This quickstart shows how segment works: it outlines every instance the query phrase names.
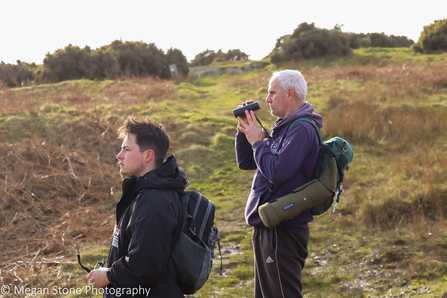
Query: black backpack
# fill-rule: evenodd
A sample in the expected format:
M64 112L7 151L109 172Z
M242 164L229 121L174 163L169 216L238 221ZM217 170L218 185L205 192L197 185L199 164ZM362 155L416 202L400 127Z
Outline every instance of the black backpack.
M196 191L186 191L181 199L182 205L182 217L180 235L172 251L170 265L171 270L174 274L174 278L184 294L194 294L204 285L208 278L211 270L215 245L218 240L218 229L214 225L215 207L212 202Z
M204 285L208 278L211 270L214 253L215 244L219 241L218 234L218 229L214 225L215 207L212 202L196 191L185 191L181 197L181 210L180 233L178 238L172 249L169 267L171 273L184 294L194 294ZM133 202L132 213L134 210L138 197Z

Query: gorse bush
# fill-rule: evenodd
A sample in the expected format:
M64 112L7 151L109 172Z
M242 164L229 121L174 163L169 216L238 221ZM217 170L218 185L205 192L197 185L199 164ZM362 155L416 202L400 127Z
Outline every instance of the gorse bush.
M200 53L196 55L194 59L190 62L192 67L209 65L214 62L234 61L247 60L249 56L245 53L238 49L228 50L227 53L223 53L221 49L216 52L212 50L207 49L207 50Z
M179 49L171 48L167 51L166 55L167 65L176 64L177 68L177 70L181 76L185 77L188 75L189 71L189 64L186 58L183 54Z
M108 78L115 78L119 73L119 69L118 64L115 58L112 53L103 49L98 49L100 50L93 51L90 58L90 72L91 78L103 79Z
M424 27L424 29L417 43L413 48L417 52L422 53L443 52L447 52L447 18L442 20L435 20L434 23Z
M388 36L383 33L370 33L366 34L360 33L361 34L351 33L347 33L350 43L350 47L353 49L372 47L408 47L414 44L413 40L409 39L405 36L396 36L392 35Z
M81 49L77 46L72 46L71 44L63 49L59 49L53 54L47 53L43 63L42 69L36 73L35 78L40 82L56 82L83 78L92 79L97 79L114 78L119 75L119 68L116 59L111 52L108 52L102 49L96 50L92 50L87 46Z
M271 59L273 63L277 64L283 61L299 61L322 57L324 56L334 58L345 56L351 53L349 38L340 31L338 27L331 30L316 28L314 24L301 23L292 35L287 35L278 39Z
M91 49L87 47L81 49L77 46L72 46L70 43L66 48L57 50L54 54L47 53L43 63L43 71L39 78L44 81L55 82L84 78L93 79L91 70L94 65L91 59Z
M128 77L150 75L162 78L168 78L166 59L164 52L156 47L154 43L148 44L141 42L124 42L116 40L109 45L101 48L109 50L117 60L121 74Z
M414 44L414 41L411 39L409 39L405 36L396 36L392 35L388 37L391 43L391 47L409 47Z
M369 34L369 38L371 42L371 46L374 47L390 47L391 45L391 41L384 35L386 34L375 33L371 33L373 34Z
M348 33L349 43L350 41L350 47L353 49L363 48L370 47L371 45L371 41L368 35L366 34L361 33L359 34L352 33Z
M34 63L30 64L18 60L17 65L11 64L7 64L2 61L0 64L0 81L8 87L17 87L21 86L27 82L34 79L33 73L38 67ZM0 82L0 87L2 85Z
M270 55L273 63L277 64L287 61L295 61L295 62L317 58L324 57L331 59L345 56L351 54L352 50L363 47L410 47L414 42L410 39L404 36L388 36L383 33L371 33L365 34L345 33L341 31L341 26L337 25L332 30L317 28L314 23L301 23L291 35L285 35L278 39L275 47Z
M79 79L114 79L118 77L134 77L151 76L169 80L170 76L169 64L177 64L178 71L185 77L189 71L189 66L186 58L180 50L172 48L168 50L166 54L152 43L148 44L141 42L124 42L116 40L109 45L93 50L88 46L81 48L70 44L65 48L56 50L53 54L47 53L42 66L37 66L34 64L28 64L18 61L17 65L6 64L2 62L0 65L0 80L8 87L15 87L20 86L27 82L48 83Z

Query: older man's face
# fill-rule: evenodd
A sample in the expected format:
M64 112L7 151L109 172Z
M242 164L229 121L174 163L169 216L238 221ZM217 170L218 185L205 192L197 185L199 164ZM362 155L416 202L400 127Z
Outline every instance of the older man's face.
M276 117L282 118L286 118L285 117L287 106L286 101L286 97L285 93L282 93L278 78L273 79L269 84L268 95L266 99L266 101L269 105L271 110L271 114Z

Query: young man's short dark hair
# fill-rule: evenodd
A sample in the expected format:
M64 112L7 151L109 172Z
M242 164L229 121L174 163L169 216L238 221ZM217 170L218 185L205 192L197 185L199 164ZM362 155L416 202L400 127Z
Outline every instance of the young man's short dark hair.
M165 131L163 125L152 119L145 119L139 120L129 116L118 130L119 138L124 139L129 134L134 134L136 137L136 143L139 147L140 152L143 152L149 149L153 150L155 154L155 163L156 167L162 166L165 157L170 146L170 139L168 135Z

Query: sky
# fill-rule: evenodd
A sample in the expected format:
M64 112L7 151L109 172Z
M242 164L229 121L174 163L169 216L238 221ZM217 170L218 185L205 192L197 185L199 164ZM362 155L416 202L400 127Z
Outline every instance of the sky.
M53 52L70 44L82 47L89 46L92 50L108 44L115 40L130 41L140 41L154 44L165 52L171 48L178 48L190 62L198 54L208 49L216 51L220 49L225 52L231 49L239 49L249 55L250 60L259 60L268 55L275 46L277 39L284 35L291 34L302 22L313 23L319 28L331 29L336 25L342 25L342 32L365 33L383 33L387 35L404 36L417 42L424 27L437 20L447 18L447 0L427 0L423 1L383 0L370 1L354 0L306 0L276 0L272 1L258 0L227 0L223 1L203 0L120 0L77 0L73 1L59 0L0 0L0 61L13 64L18 60L30 63L42 64L46 54Z

